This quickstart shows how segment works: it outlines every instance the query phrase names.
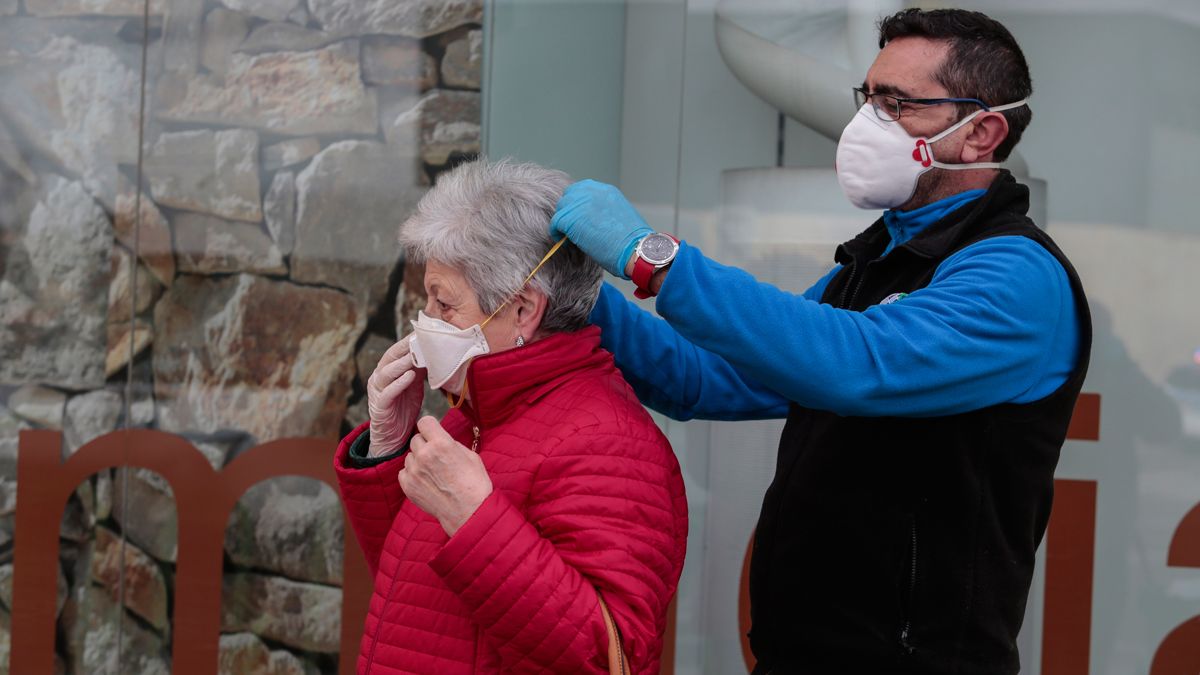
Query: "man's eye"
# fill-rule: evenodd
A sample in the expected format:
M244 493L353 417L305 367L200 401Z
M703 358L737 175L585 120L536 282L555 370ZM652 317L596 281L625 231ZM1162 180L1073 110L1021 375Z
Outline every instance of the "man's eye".
M450 306L444 302L439 300L437 303L438 306L441 311L444 312L450 309Z

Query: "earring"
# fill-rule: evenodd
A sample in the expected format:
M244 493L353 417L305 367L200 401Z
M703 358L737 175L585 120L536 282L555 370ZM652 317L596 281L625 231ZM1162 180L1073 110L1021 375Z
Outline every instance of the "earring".
M525 340L523 336L519 335L518 336L515 341L517 347L523 347L525 344Z

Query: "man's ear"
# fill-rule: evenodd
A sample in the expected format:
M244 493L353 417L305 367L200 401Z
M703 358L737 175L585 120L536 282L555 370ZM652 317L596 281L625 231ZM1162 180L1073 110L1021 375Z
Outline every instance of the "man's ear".
M973 126L964 141L960 155L961 163L990 162L994 161L994 153L996 149L1007 137L1009 129L1007 120L1001 113L985 112L977 116L973 121Z
M516 328L520 335L528 341L537 336L548 304L548 299L545 293L527 286L512 299L516 314L515 320Z

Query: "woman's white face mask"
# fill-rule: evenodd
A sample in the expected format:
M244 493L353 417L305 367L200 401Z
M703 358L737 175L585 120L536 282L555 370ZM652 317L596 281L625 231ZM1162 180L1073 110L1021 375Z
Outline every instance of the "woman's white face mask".
M875 113L869 101L862 106L845 128L838 144L835 165L839 183L849 201L861 209L889 209L903 205L914 195L921 175L933 168L953 170L999 168L1001 163L985 162L965 164L948 164L936 161L930 146L955 132L985 110L978 110L939 133L929 138L911 136L898 121L883 121ZM998 112L1022 106L1028 103L1027 99L1013 103L991 107L990 112Z
M492 352L482 330L509 303L511 299L502 304L480 323L461 329L445 321L433 318L420 311L417 319L412 321L413 331L409 338L414 364L418 367L426 369L430 386L457 395L463 395L466 367L473 358ZM522 289L566 241L565 237L554 245L522 283ZM455 407L461 404L461 398Z
M420 311L417 319L411 322L414 330L409 339L414 365L427 370L429 383L432 388L445 390L455 394L461 393L463 377L455 377L472 358L490 353L490 349L482 330L491 317L479 324L475 324L465 329L460 329L445 321L433 318Z

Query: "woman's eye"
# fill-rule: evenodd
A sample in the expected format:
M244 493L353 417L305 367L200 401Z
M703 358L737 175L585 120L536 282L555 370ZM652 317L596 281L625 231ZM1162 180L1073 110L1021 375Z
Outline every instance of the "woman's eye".
M450 306L444 302L440 301L437 301L437 305L440 311L445 312L449 310Z

